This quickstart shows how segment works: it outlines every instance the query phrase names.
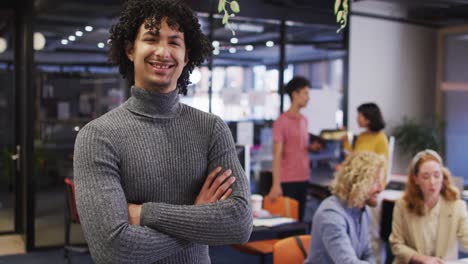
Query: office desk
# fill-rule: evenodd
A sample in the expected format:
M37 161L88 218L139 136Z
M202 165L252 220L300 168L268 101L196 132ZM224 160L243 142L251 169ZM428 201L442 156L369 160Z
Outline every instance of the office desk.
M262 240L277 239L283 238L296 235L309 234L310 224L302 222L294 222L272 227L254 226L249 242Z

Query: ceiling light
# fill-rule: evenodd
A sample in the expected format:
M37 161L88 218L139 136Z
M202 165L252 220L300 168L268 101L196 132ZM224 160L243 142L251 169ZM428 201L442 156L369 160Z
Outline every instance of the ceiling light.
M68 38L68 40L73 41L77 40L76 39L76 37L72 35L71 34Z
M272 41L267 41L266 44L267 47L273 47L274 46L274 42Z
M253 45L246 45L245 48L246 51L252 51L254 49Z
M67 39L62 39L61 42L62 45L67 45L69 43Z
M231 22L229 23L233 30L237 31L252 32L261 33L264 31L264 27L261 25L245 23L239 23ZM226 25L225 28L228 29L230 28Z
M107 44L110 44L111 43L111 39L108 39L107 42Z
M5 38L0 37L0 53L2 53L6 51L7 47L7 42Z
M220 44L218 40L217 42L216 40L212 42L213 47L219 47Z
M214 49L213 52L214 55L219 55L220 53L219 49Z
M79 37L83 36L83 32L81 31L77 31L76 30L75 35Z
M238 39L234 37L230 39L230 42L233 44L237 44L238 43Z
M93 31L93 27L91 26L86 26L85 29L85 31L89 32Z
M104 48L105 46L106 45L102 42L99 42L97 45L98 48Z
M46 40L43 34L39 32L35 32L33 35L33 46L34 50L41 50L45 47L46 41Z
M236 53L237 49L236 51L236 48L232 47L230 49L229 47L229 52L232 53Z

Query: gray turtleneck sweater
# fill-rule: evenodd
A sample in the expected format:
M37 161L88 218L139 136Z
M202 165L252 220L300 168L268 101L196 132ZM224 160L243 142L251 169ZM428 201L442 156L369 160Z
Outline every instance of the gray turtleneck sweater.
M227 126L220 118L180 103L177 91L165 95L132 87L132 96L121 106L92 121L80 130L75 143L74 170L76 189L76 200L81 223L93 259L97 263L210 263L208 245L243 243L247 241L252 229L252 217L249 204L249 189L245 174L237 158L234 142ZM218 166L231 170L236 178L231 196L226 200L197 206L193 205L209 172ZM127 203L143 204L141 215L141 227L128 224Z

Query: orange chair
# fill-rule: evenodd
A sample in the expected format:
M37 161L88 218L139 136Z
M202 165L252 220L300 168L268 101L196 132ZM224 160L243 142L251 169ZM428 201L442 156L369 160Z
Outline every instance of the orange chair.
M292 198L284 196L283 196L276 198L275 202L271 202L270 199L269 199L265 197L263 204L263 208L268 211L273 215L277 215L285 217L294 218L297 222L299 215L299 205L298 201Z
M298 201L294 199L289 197L281 196L276 199L273 203L265 196L263 204L263 209L269 211L272 215L276 215L284 217L289 217L298 220L299 210L299 205ZM253 255L261 255L261 262L265 264L265 257L272 253L274 244L278 242L281 239L272 239L270 240L262 240L258 241L250 242L243 244L233 245L233 247L241 252Z
M73 180L69 178L65 178L64 183L65 181L66 193L67 207L67 211L65 214L65 235L64 254L64 258L70 263L69 251L80 253L88 253L89 251L86 246L76 246L71 244L70 240L71 224L80 224L80 221L76 205L75 196L75 188Z
M300 264L304 263L305 258L307 257L310 245L310 241L311 237L310 235L301 235L299 236L289 237L281 240L274 244L273 249L273 264L285 264L283 263L292 264Z

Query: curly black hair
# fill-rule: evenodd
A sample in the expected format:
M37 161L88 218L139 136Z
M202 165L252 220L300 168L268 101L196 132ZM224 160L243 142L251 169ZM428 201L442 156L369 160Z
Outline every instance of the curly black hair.
M284 92L286 92L292 100L292 93L305 87L310 87L310 83L309 80L304 77L300 76L296 76L288 82L284 88Z
M177 87L180 93L186 95L187 91L187 85L190 84L189 77L194 68L200 65L207 58L211 55L212 47L207 37L202 33L198 19L190 8L183 2L179 0L128 0L125 4L122 12L117 23L110 28L110 49L109 58L111 62L119 65L119 71L123 77L128 81L129 85L134 85L134 65L128 58L126 54L126 48L129 43L133 44L137 36L140 26L145 22L145 28L149 29L158 33L160 29L161 21L165 17L169 27L184 33L184 38L189 60L177 82Z

